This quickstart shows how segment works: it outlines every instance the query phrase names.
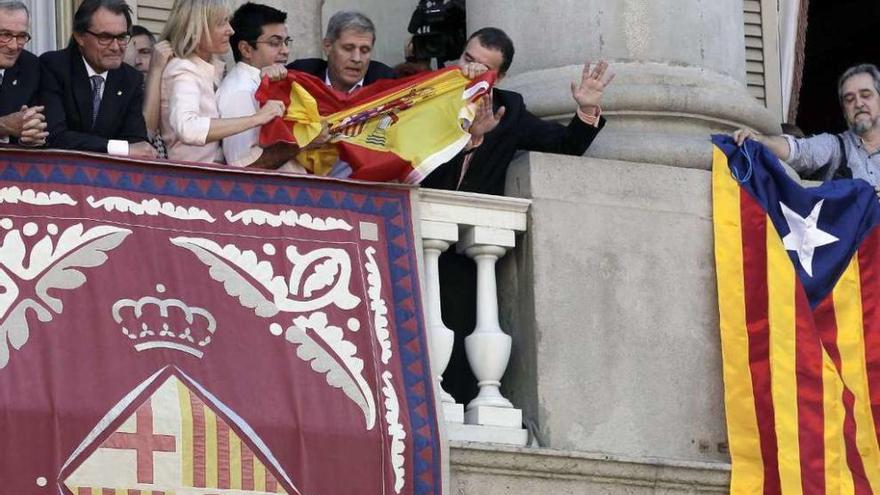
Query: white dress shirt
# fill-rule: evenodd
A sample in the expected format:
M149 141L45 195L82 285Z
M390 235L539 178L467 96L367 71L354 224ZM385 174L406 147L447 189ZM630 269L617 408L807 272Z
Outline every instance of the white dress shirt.
M247 117L255 114L259 107L254 95L260 84L261 70L244 62L238 62L226 76L217 91L217 102L221 118L234 118ZM227 164L242 167L252 164L262 155L263 150L259 145L259 126L223 139L222 144L223 151Z
M364 86L364 78L363 78L355 84L347 93L350 94ZM332 88L332 84L329 75L329 68L325 73L325 85Z
M217 101L221 118L236 118L252 116L259 110L259 104L255 98L255 94L261 82L261 70L240 60L228 73L221 84L217 92ZM260 127L255 127L235 135L222 139L223 152L227 164L235 166L244 167L253 163L262 156L263 149L259 144ZM284 164L278 170L301 173L306 173L305 169L291 160Z
M112 139L108 140L107 149L107 154L118 156L129 156L129 143L124 140L116 140ZM89 82L91 86L91 77L96 75L100 77L104 80L104 84L101 86L100 93L101 98L103 98L104 89L106 86L107 71L99 73L94 70L84 57L82 59L86 69Z

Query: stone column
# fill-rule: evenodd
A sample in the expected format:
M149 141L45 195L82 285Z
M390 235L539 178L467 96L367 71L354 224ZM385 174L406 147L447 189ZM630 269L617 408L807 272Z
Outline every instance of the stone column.
M604 109L609 123L587 154L593 157L707 169L711 160L711 149L708 145L708 134L744 126L768 133L780 133L777 119L748 93L745 84L745 50L742 0L481 0L467 3L469 32L488 25L504 29L514 40L516 55L509 76L502 86L523 93L532 112L543 117L566 119L575 111L569 82L578 80L585 60L605 59L612 63L618 76L606 94Z

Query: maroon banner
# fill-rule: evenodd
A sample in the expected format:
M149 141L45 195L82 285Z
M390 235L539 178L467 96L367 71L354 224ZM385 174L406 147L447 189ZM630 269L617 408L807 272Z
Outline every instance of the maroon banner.
M0 154L0 478L3 494L203 494L238 493L337 494L439 494L441 490L439 441L412 230L411 190L405 187L366 185L213 167L129 162L93 155L3 150Z

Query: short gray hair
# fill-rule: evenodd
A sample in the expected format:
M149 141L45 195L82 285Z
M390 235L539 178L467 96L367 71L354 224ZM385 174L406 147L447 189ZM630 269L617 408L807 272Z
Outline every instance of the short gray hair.
M23 10L30 18L29 10L27 6L24 2L16 0L0 0L0 10L11 11L18 11Z
M373 35L373 41L375 42L376 36L374 23L364 14L358 11L345 10L334 13L328 23L325 39L331 43L339 39L342 33L347 30L353 30L362 33L369 33Z
M876 65L867 63L850 67L842 74L838 81L838 91L839 103L843 106L843 84L849 79L860 74L867 74L871 76L874 82L875 91L880 95L880 71Z

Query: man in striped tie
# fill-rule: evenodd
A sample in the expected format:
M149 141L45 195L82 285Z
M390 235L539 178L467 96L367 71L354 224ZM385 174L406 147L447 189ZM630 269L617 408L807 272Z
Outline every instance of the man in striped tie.
M154 158L156 152L148 142L143 113L143 76L131 66L123 63L124 51L130 39L131 9L123 0L85 0L75 13L72 39L68 47L62 50L46 53L41 56L41 99L45 106L49 133L48 144L52 147L106 153L113 155Z

